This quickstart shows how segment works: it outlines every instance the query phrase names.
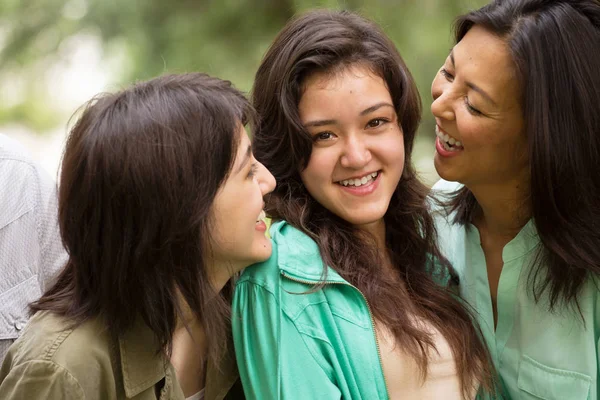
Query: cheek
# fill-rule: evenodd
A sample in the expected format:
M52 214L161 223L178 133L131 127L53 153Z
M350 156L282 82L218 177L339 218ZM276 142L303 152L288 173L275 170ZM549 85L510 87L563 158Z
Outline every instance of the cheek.
M306 187L308 183L325 180L330 180L334 168L337 160L330 154L322 149L314 149L306 168L300 172L300 176Z

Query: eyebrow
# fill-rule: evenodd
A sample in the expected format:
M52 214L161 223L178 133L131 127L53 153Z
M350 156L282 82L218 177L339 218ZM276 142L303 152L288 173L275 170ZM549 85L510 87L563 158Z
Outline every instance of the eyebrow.
M239 173L244 167L248 162L252 154L252 149L251 145L249 145L243 157L243 159L242 161L236 170L235 173Z
M467 81L465 82L466 86L475 91L478 93L492 104L497 107L498 107L497 103L492 99L493 98L482 89L476 85L468 81ZM455 61L453 53L453 48L450 52L450 59L452 64L454 68L456 68L455 63Z
M395 110L394 106L387 102L380 102L361 111L359 115L364 116L373 112L383 107L390 107ZM339 121L332 119L327 120L320 120L310 121L304 124L305 128L312 127L318 127L322 126L333 125Z

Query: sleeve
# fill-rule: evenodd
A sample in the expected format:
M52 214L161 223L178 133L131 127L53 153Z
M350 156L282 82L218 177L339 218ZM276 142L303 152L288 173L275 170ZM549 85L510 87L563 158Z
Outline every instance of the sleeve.
M35 170L37 181L37 188L34 208L40 249L40 264L39 268L40 286L44 293L53 283L59 272L67 262L67 254L63 246L58 223L58 213L57 186L53 180L41 167L36 165Z
M9 372L0 382L0 399L5 400L19 400L23 399L32 400L65 399L82 399L86 398L83 390L77 381L68 371L54 363L47 361L41 361L31 361L17 366ZM88 397L87 400L96 400Z
M246 399L341 399L341 392L334 382L333 374L326 372L326 368L318 363L307 346L304 338L292 321L281 309L277 294L258 284L247 281L240 283L236 288L233 304L233 335L237 361Z

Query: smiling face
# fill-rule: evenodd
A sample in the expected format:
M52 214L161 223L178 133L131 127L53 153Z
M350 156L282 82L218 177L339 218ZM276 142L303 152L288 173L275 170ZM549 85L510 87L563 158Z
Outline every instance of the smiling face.
M236 272L253 263L266 260L271 254L272 249L270 241L266 236L266 226L264 220L263 203L263 196L275 189L275 179L267 169L253 157L250 141L243 127L239 126L239 144L234 164L226 180L219 189L213 203L212 210L211 240L210 249L212 254L209 264L213 265L210 272L213 280L225 282Z
M447 180L461 182L467 186L497 184L526 179L528 167L527 144L520 102L520 93L508 47L501 39L478 26L473 26L454 48L432 83L432 112L436 119L436 151L434 162L438 175Z
M300 174L303 183L314 199L337 216L360 228L370 230L382 224L385 213L402 174L404 162L404 149L403 136L390 93L384 80L364 66L355 65L333 73L313 73L304 82L304 90L298 107L301 121L313 138L313 149L308 165Z

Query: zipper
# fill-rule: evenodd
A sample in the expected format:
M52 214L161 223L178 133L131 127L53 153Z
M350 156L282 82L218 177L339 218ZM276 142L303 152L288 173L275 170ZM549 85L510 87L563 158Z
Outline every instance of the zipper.
M378 356L381 372L384 379L384 383L386 391L386 395L389 400L389 394L387 381L383 369L383 365L382 361L379 341L376 333L375 322L371 309L370 305L368 301L362 292L355 286L351 284L346 282L328 281L322 281L318 283L323 283L327 285L343 285L348 286L353 288L361 295L364 300L368 310L370 318ZM311 285L317 284L314 281L304 280L289 276L283 271L281 271L281 275L286 278L292 281L304 284Z

